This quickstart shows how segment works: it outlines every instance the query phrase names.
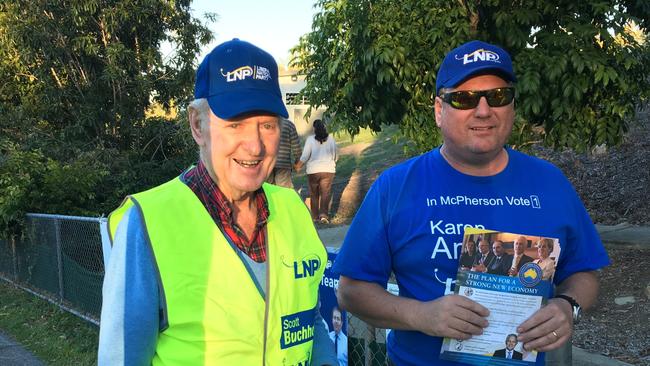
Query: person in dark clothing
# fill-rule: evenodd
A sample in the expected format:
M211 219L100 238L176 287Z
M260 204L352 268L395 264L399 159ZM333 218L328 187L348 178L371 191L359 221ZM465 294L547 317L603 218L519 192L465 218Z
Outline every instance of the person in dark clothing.
M476 260L477 255L476 246L475 242L472 240L468 240L465 244L459 261L460 267L467 270L471 268Z
M494 257L491 262L487 266L487 272L491 274L502 275L507 275L512 263L512 255L506 253L503 248L503 244L501 240L495 240L492 246Z

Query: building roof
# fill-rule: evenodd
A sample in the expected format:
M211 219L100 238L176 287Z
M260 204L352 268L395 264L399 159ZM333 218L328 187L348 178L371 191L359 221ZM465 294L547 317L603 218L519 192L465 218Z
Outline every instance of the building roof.
M285 76L298 75L300 74L298 69L289 67L288 65L278 65L279 75L280 77Z

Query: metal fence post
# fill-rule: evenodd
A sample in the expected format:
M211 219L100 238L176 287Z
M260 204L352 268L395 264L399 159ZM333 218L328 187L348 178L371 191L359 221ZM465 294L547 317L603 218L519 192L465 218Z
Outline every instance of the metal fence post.
M112 249L110 240L108 222L107 218L100 218L98 225L99 225L102 244L102 250L104 262L104 267L107 268L109 257L110 259L110 254Z
M57 264L58 274L59 292L60 302L63 302L64 298L63 268L62 253L61 237L60 230L60 220L55 218L55 234L56 242Z
M572 339L567 340L561 347L555 350L547 352L546 357L546 366L569 366L573 364L572 359Z

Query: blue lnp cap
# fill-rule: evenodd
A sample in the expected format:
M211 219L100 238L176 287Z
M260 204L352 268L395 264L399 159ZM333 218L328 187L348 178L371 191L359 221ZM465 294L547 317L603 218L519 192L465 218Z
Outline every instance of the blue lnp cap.
M512 66L511 56L503 49L495 45L476 40L466 43L452 50L446 55L438 72L436 80L436 95L438 95L441 88L453 88L473 76L483 74L495 74L505 79L503 80L515 82L516 78Z
M195 99L206 98L213 113L220 118L229 119L248 112L266 112L287 118L288 114L282 99L278 78L278 67L272 56L265 51L250 43L235 38L217 46L206 56L197 69L194 95Z

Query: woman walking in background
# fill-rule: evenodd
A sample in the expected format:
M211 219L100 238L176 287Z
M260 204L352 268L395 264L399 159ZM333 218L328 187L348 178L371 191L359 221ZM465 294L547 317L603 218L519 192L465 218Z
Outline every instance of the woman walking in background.
M301 157L294 170L299 171L305 163L310 195L310 205L312 218L314 222L329 223L329 205L331 198L331 188L336 169L336 162L338 158L337 147L333 137L329 135L322 120L316 119L313 123L314 135L310 135L306 140Z

